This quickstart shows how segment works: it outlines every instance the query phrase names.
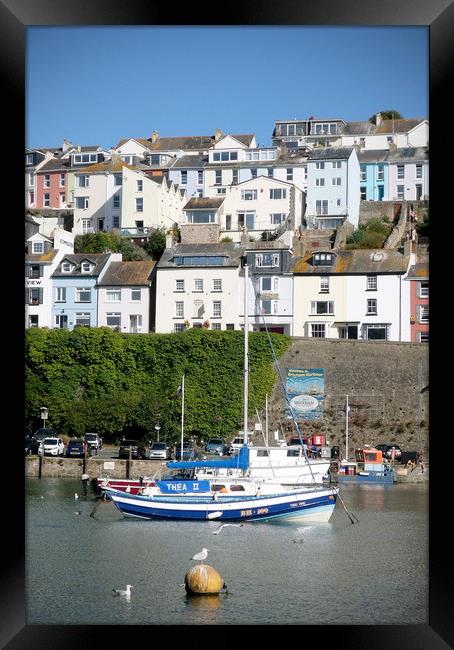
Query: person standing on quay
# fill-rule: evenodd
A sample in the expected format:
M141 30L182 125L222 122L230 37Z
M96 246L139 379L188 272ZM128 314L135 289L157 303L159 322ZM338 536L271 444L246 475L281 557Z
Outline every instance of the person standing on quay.
M83 495L86 496L87 496L87 489L89 477L89 475L85 473L83 473L81 477L83 488Z
M418 454L418 462L420 466L421 470L421 473L424 473L424 463L422 450L420 450Z

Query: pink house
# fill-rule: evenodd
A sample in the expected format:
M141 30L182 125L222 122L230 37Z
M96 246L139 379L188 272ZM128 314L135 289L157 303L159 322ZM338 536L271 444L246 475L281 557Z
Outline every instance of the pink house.
M36 174L36 209L43 209L47 208L54 209L59 209L66 208L68 199L67 196L67 175L69 167L69 160L51 159L39 169Z
M406 279L410 281L410 310L411 342L429 342L429 268L427 262L421 262L414 265L410 268Z

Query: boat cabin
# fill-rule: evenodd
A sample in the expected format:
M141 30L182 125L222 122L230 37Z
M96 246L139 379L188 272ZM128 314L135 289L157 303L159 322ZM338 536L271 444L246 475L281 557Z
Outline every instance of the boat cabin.
M383 460L382 451L374 448L359 448L355 450L355 457L357 462L365 463L373 465L378 465L383 464Z

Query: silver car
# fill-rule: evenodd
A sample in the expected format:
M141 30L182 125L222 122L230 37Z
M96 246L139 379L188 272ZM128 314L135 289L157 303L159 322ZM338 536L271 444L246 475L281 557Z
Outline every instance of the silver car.
M155 442L150 445L149 452L149 459L161 459L166 460L171 458L171 453L170 449L165 442Z
M40 444L38 453L41 455L62 456L64 455L64 441L60 438L44 438Z

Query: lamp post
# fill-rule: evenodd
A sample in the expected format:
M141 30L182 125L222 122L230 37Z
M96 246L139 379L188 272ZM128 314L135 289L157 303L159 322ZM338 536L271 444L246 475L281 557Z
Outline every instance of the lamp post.
M41 407L40 410L41 418L43 421L43 428L46 428L46 421L48 418L48 411L47 407Z
M161 427L158 422L154 427L157 433L157 442L159 442L159 432L161 428Z

